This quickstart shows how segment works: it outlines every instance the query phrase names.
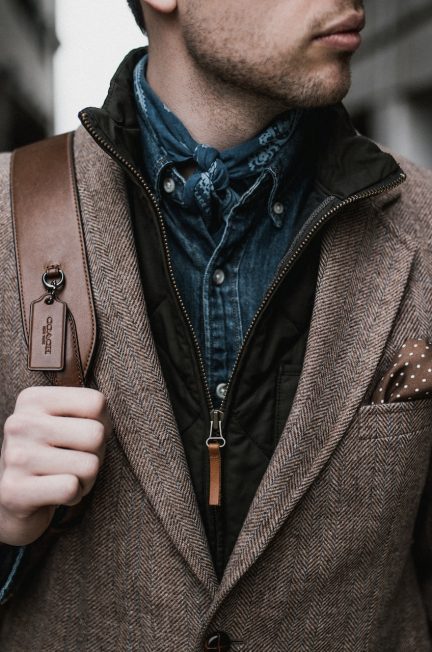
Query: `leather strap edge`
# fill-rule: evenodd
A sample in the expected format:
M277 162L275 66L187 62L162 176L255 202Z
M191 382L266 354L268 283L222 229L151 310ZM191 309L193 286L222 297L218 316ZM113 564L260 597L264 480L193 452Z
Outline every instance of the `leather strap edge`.
M82 372L85 379L94 353L96 338L96 319L88 265L88 261L84 238L77 182L75 165L74 148L74 140L75 132L70 132L67 134L68 144L68 151L69 179L74 200L75 206L75 212L81 249L83 270L86 284L86 288L90 312L92 333L91 340L91 345L86 354L85 360L81 360L82 366Z

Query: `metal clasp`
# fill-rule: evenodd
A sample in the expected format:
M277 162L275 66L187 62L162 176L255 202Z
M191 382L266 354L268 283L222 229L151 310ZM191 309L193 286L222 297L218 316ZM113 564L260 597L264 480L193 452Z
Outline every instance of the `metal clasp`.
M60 291L64 285L65 281L65 275L62 269L58 266L50 266L45 271L42 276L42 282L44 286L49 292L50 296L46 298L46 303L50 304L54 303L56 292ZM59 278L50 278L54 270Z

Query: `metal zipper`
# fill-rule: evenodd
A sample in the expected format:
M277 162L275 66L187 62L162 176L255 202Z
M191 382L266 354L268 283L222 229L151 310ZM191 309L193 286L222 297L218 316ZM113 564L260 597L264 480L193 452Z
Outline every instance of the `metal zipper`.
M91 123L88 115L85 111L78 114L83 125L94 139L102 148L125 166L139 182L146 192L153 206L158 217L169 274L178 302L188 326L193 339L200 371L201 378L206 395L210 414L210 433L205 445L218 442L220 447L224 447L226 442L222 433L222 422L230 388L253 330L261 314L266 307L272 295L312 238L323 225L336 213L343 208L358 201L378 195L385 191L390 190L402 184L406 180L406 175L402 171L396 180L390 183L378 185L369 190L352 195L339 203L323 215L313 226L293 253L281 267L267 291L247 330L241 347L237 355L236 360L226 387L226 393L217 411L214 407L206 375L205 367L199 343L176 282L174 275L163 216L157 200L153 192L140 172L115 150L109 143L102 139Z
M83 125L98 144L106 151L128 168L128 169L137 179L145 190L153 206L158 217L169 274L176 296L191 333L195 347L201 375L210 413L214 410L212 399L205 372L205 367L198 340L191 321L178 288L173 271L171 258L168 245L168 241L163 216L156 198L153 192L140 172L122 156L108 143L100 137L98 133L93 127L86 112L82 112L78 115L82 121Z
M234 376L238 368L248 341L256 323L261 314L267 305L274 292L277 288L312 238L317 232L333 215L346 206L366 198L378 195L385 191L390 190L400 185L405 181L406 177L405 173L401 172L396 180L390 183L381 185L369 190L352 195L339 203L323 215L313 226L293 253L281 267L275 278L266 293L249 326L244 337L243 343L238 353L229 379L227 385L225 395L220 405L219 409L223 411L225 407Z

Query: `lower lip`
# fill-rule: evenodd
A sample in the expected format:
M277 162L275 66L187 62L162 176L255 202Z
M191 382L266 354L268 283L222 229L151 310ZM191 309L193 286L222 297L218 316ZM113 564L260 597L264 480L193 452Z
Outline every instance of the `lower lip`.
M359 32L341 32L315 38L316 42L334 49L353 52L359 48L361 44L361 36Z

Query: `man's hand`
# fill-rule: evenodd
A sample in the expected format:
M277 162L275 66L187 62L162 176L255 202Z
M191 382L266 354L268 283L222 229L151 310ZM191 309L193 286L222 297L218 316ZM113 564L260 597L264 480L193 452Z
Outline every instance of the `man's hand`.
M103 460L106 440L112 430L104 396L96 390L84 388L46 387L31 387L22 391L17 398L15 410L5 423L3 443L0 460L0 542L12 545L27 545L41 536L48 527L58 505L74 506L91 491Z

